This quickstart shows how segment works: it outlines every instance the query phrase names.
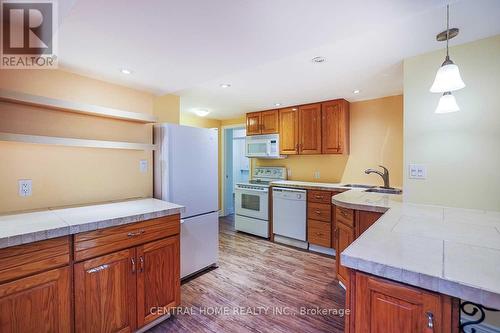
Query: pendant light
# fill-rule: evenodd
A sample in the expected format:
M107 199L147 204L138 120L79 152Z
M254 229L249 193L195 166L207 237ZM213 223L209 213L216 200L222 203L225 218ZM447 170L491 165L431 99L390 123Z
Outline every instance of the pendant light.
M458 66L449 58L449 40L458 35L459 29L455 28L451 29L449 27L449 5L447 5L447 29L436 36L437 41L446 41L446 57L440 68L438 70L434 81L430 89L430 92L437 93L442 93L449 92L461 89L465 87L465 84L461 78Z
M438 105L435 111L435 113L439 114L446 113L456 112L460 110L455 98L451 93L452 92L444 92L439 101Z

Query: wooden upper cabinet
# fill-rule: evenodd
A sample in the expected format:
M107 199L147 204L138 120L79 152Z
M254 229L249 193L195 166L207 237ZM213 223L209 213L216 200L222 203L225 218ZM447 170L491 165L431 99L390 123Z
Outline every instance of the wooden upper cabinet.
M47 332L62 333L71 332L71 315L70 270L67 266L20 279L0 285L0 331L3 333L18 333Z
M285 155L292 155L300 153L298 149L299 143L299 125L298 108L292 107L291 108L279 109L279 122L280 144L280 154Z
M300 106L298 111L299 113L299 154L321 154L322 150L321 148L322 144L321 135L321 104L313 104Z
M340 99L322 103L322 154L349 154L349 104L346 100Z
M153 242L137 247L137 269L138 273L137 278L137 309L138 327L141 327L160 317L168 308L180 305L180 243L179 234L168 238ZM150 310L160 308L160 312Z
M247 113L246 118L246 134L249 135L256 135L261 134L261 112L255 112L251 113Z
M279 110L272 110L268 111L265 111L261 112L261 134L271 134L278 133L279 131Z
M75 332L96 333L129 332L134 332L137 326L136 313L136 281L137 263L134 248L131 248L88 260L74 265L75 287Z
M349 320L355 320L353 332L393 333L408 332L406 333L458 332L458 320L452 324L453 312L453 301L451 297L398 283L361 273L356 271L354 285L351 309L354 306L354 317Z
M279 129L279 110L270 110L259 112L247 113L246 118L246 134L250 135L271 134L278 133Z

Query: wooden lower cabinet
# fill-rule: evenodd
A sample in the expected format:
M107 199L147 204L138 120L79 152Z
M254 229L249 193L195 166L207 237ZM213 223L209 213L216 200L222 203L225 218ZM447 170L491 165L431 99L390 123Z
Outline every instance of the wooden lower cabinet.
M136 317L136 278L137 266L135 249L131 248L75 264L74 268L75 284L75 331L88 333L127 332L132 332L137 328Z
M348 226L338 221L336 223L336 238L335 236L336 244L336 266L337 276L338 280L344 284L344 286L347 286L349 281L349 269L341 265L341 260L340 255L354 240L354 230L352 227Z
M0 332L5 333L29 333L33 332L42 333L62 333L71 332L71 320L70 271L69 267L64 267L37 274L0 285Z
M75 320L76 332L97 333L132 332L156 319L166 312L163 310L180 305L180 243L179 234L170 237L88 260L75 264Z
M398 333L402 332L409 333L443 333L458 332L458 300L451 297L400 283L358 272L352 270L350 286L347 295L350 299L351 312L346 323L346 332L355 333Z
M383 215L382 213L365 211L356 211L355 214L355 220L356 218L355 227L355 238L357 238L363 233L373 224Z
M178 235L169 238L145 244L137 248L138 267L137 284L137 318L139 327L146 325L157 318L164 313L163 309L174 307L180 304L180 240ZM159 307L163 308L160 312L155 310Z

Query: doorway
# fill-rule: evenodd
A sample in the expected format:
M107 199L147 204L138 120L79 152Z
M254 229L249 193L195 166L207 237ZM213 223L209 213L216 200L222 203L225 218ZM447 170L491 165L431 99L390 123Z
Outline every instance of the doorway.
M245 145L246 129L244 125L235 125L233 126L223 127L222 129L223 151L224 149L222 174L223 183L223 204L222 215L226 216L234 213L235 201L234 188L236 183L248 182L250 171L250 164L249 160L245 155Z

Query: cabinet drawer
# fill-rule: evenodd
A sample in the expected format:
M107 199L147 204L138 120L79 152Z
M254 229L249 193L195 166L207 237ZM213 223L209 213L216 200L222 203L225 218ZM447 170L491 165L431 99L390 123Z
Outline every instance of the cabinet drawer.
M320 220L321 221L327 222L331 222L331 205L329 204L313 203L308 203L308 213L307 215L308 219Z
M50 269L68 265L69 261L70 245L69 236L57 238L21 245L0 249L0 282L3 282L27 276Z
M354 212L352 209L348 209L341 207L336 206L335 215L336 221L343 223L348 226L353 227L354 227Z
M318 245L325 247L331 247L331 224L329 223L313 220L308 220L308 241L313 244Z
M310 190L308 190L308 202L313 202L317 203L330 204L331 202L332 193L328 191Z
M180 214L169 216L136 223L77 234L74 239L74 255L75 261L79 261L141 244L180 233Z

